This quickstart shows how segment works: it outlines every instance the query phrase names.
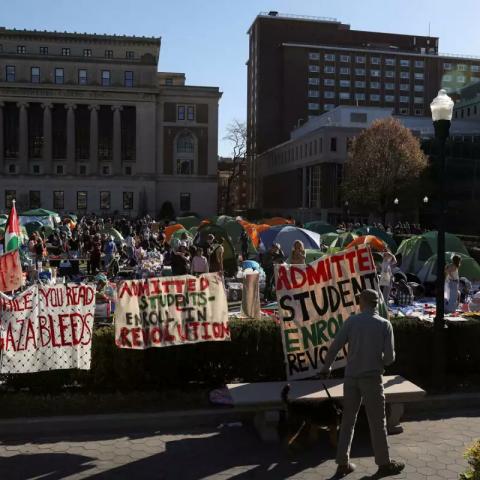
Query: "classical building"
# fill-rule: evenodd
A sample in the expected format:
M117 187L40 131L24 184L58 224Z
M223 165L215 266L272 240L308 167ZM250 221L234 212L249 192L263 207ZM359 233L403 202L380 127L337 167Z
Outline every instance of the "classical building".
M257 15L248 32L249 37L247 126L248 137L249 175L253 177L255 157L287 140L293 128L340 105L352 105L388 108L397 115L416 116L430 116L428 105L441 87L454 91L480 77L480 58L439 54L439 41L437 37L374 32L355 30L335 19L280 14L273 11ZM249 198L250 205L254 208L256 195L252 188Z
M194 210L202 215L215 214L217 206L217 173L218 105L221 94L217 87L185 86L185 74L157 72L161 42L159 38L15 30L0 28L0 196L0 210L8 209L13 198L17 199L19 209L39 207L61 211L93 212L105 214L119 213L133 216L143 213L156 214L164 201L171 201L177 213Z

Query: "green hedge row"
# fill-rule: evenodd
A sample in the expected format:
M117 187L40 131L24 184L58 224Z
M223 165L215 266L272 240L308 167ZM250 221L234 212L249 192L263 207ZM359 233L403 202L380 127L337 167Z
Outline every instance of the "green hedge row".
M153 348L145 351L118 349L113 342L113 328L107 327L95 330L93 342L91 371L69 370L5 376L6 386L18 389L28 387L34 391L53 393L62 389L64 385L80 385L82 390L91 392L153 390L197 384L215 386L234 381L254 382L258 381L283 380L285 375L280 329L275 321L231 321L232 342L213 342L165 348ZM413 320L393 320L396 342L397 361L388 369L387 374L399 374L425 387L429 387L432 370L432 352L433 328ZM449 327L446 333L447 339L445 353L448 373L460 380L478 374L480 363L480 322L470 322Z

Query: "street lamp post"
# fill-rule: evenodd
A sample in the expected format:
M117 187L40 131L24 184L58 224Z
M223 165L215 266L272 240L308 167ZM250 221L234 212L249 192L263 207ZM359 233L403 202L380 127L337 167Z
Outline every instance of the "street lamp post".
M444 293L445 271L445 226L446 208L445 189L446 181L445 168L446 164L445 157L445 146L449 133L451 122L454 103L443 88L430 105L432 114L432 119L434 127L435 137L439 147L438 172L438 198L439 202L438 221L437 248L437 277L436 300L436 315L434 321L434 360L433 364L435 384L439 386L442 379L445 362L443 345L444 315Z
M424 216L425 218L426 210L426 209L428 205L429 200L428 196L425 196L423 199L424 212ZM419 225L420 229L422 229L422 225L421 224Z

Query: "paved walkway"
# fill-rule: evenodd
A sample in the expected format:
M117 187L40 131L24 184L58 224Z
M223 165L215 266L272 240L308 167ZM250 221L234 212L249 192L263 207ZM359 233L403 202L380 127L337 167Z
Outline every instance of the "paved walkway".
M187 431L151 431L98 433L87 435L60 433L33 438L27 432L10 436L5 432L0 432L0 480L44 480L93 478L139 480L143 479L194 480L204 479L215 480L236 479L279 480L283 479L320 480L334 478L334 451L323 441L303 454L289 459L282 447L262 444L248 427L228 427L221 429L191 429ZM390 438L392 456L407 463L406 471L394 478L413 480L455 480L466 465L462 455L467 445L480 436L480 410L466 410L458 412L444 412L428 418L419 417L404 423L405 433ZM376 470L369 445L368 433L361 424L353 445L353 456L359 470L346 478L354 480L371 478Z

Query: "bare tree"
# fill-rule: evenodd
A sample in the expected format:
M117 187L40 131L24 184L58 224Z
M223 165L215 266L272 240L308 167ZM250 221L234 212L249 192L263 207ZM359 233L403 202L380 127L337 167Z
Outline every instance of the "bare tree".
M224 139L230 142L232 146L232 171L227 181L226 196L226 213L230 214L232 210L230 202L232 187L240 175L245 164L246 160L246 148L247 130L245 122L241 122L237 119L234 119L227 127Z

